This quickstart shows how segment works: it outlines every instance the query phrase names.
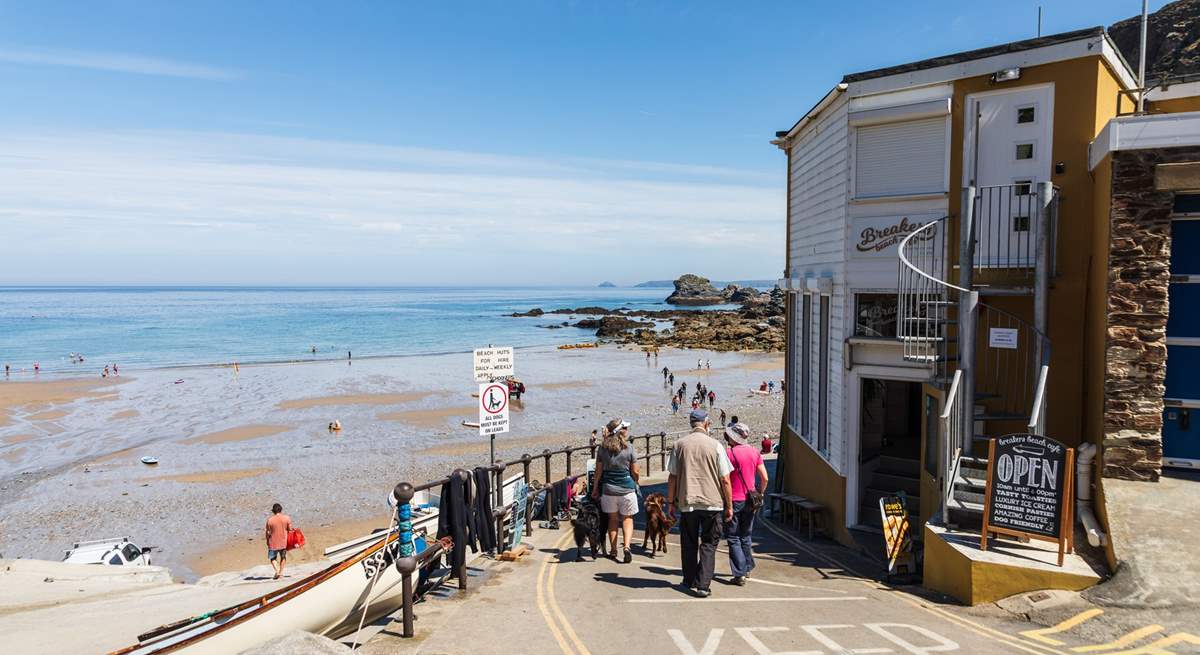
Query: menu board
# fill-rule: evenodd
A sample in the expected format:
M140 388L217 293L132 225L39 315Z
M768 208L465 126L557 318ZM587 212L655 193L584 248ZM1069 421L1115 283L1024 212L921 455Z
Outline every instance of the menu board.
M889 574L895 573L898 567L905 566L911 573L912 569L911 554L912 544L905 497L897 495L882 496L879 500Z
M1063 513L1071 476L1069 450L1065 445L1051 438L1030 434L1011 434L994 439L988 470L986 528L1000 528L1008 531L1057 539L1063 536Z

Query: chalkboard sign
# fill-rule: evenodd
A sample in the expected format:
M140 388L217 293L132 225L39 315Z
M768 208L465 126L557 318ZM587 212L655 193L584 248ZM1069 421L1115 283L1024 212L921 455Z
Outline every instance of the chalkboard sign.
M1060 566L1064 541L1071 550L1073 471L1074 451L1058 441L1044 436L1020 433L1007 435L990 440L983 529L981 548L986 550L989 531L1060 542Z

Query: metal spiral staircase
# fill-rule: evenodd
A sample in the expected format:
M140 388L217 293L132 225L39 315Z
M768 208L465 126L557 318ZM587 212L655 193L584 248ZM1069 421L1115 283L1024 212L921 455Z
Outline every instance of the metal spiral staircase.
M1045 384L1049 371L1050 342L1046 335L1046 304L1053 267L1054 237L1059 198L1056 189L1049 183L964 188L961 218L957 223L949 216L930 222L909 234L899 246L898 334L906 360L927 365L931 370L931 382L946 391L940 421L941 520L950 525L976 524L982 514L988 438L1014 432L1045 433ZM1010 297L1032 298L1032 323L994 303L1021 304ZM957 266L951 267L951 233L958 228ZM957 283L948 281L957 272Z

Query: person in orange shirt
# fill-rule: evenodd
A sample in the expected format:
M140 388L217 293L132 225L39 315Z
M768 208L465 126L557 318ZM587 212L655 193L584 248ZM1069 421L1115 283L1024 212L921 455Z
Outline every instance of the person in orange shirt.
M272 507L272 516L267 519L265 529L265 538L267 542L268 558L275 573L273 579L279 579L282 575L285 567L288 542L288 535L293 529L290 517L282 513L282 506L276 502Z

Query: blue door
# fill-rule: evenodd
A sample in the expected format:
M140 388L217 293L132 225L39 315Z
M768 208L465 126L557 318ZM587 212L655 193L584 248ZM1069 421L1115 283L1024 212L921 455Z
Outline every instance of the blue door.
M1200 302L1200 195L1179 195L1176 199L1172 228L1171 261L1171 283L1169 289L1169 315L1167 327L1167 344L1168 352L1163 430L1164 466L1200 469L1200 373Z

